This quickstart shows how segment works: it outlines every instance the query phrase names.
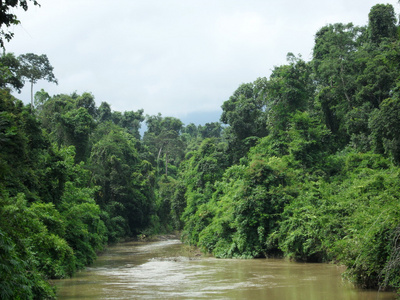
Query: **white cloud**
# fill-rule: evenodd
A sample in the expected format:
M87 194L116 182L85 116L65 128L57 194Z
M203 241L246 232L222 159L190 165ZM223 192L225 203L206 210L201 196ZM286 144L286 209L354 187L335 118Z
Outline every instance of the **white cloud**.
M16 11L23 24L15 28L15 37L7 46L7 50L19 54L30 52L48 55L59 82L58 86L40 81L34 89L44 88L51 94L93 92L97 102L108 101L113 109L118 111L144 109L145 113L181 116L200 111L218 112L223 102L228 99L240 83L254 81L257 77L269 75L272 68L285 62L287 52L299 53L308 60L312 51L314 36L317 30L328 23L349 22L359 25L366 25L369 10L377 2L369 0L346 1L342 0L267 1L263 0L146 0L39 0L41 8L30 6L28 12ZM20 97L29 103L29 92L24 91ZM391 4L397 9L397 0L390 0Z

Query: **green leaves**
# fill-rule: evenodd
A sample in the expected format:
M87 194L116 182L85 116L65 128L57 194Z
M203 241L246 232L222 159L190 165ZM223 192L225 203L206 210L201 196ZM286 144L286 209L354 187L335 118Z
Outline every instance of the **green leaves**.
M136 141L134 137L116 126L106 123L99 128L104 134L93 146L89 163L94 172L92 180L94 184L99 186L100 190L97 193L96 200L102 209L106 211L108 216L111 220L105 222L108 224L112 224L116 217L121 216L125 221L124 232L116 230L124 235L136 233L147 226L152 205L153 194L152 185L154 176L152 167L146 161L140 160L136 147ZM108 227L109 235L115 237L113 227ZM119 209L114 211L116 204Z
M248 166L240 165L235 165L227 169L222 177L211 180L204 177L205 163L209 162L214 153L207 150L209 141L205 140L199 150L205 151L205 158L199 159L195 153L190 159L195 166L197 177L202 173L206 184L198 185L196 190L196 181L190 181L186 195L187 199L187 206L183 216L185 223L183 235L186 240L201 247L206 251L210 252L219 257L252 257L265 256L267 252L271 250L267 242L268 235L276 226L285 203L290 198L285 187L287 183L286 173L287 164L279 158L266 158L257 154L250 156ZM203 194L194 192L204 190Z
M57 84L57 80L53 73L53 68L50 64L49 59L48 61L47 55L43 54L41 55L37 55L32 53L28 53L19 56L18 59L20 61L21 67L20 72L22 77L26 78L32 83L36 83L40 79L44 79L50 82L53 82Z
M372 136L375 147L378 151L383 145L383 147L386 153L390 154L390 155L396 164L400 164L400 130L399 132L400 124L400 101L396 94L396 97L390 98L383 101L381 105L379 110L375 110L371 116L369 124L372 132L371 136Z
M31 85L31 107L33 110L33 84L36 84L38 80L42 79L58 84L58 82L53 73L53 69L46 54L38 55L32 53L28 53L19 56L18 58L20 65L18 72L21 78L25 78L30 81Z
M0 6L0 27L5 27L3 26L9 27L12 25L16 25L20 23L16 16L13 12L13 8L20 7L26 11L28 8L28 1L24 0L13 0L11 1L6 1L3 5L3 2ZM0 46L4 49L4 39L10 41L14 34L9 31L0 30ZM35 0L31 0L35 6L40 4Z
M40 297L50 299L55 298L55 292L45 281L41 276L34 273L29 274L27 270L33 271L32 266L22 259L15 249L15 245L5 232L0 229L0 295L1 299L32 299L35 297Z
M88 157L89 137L95 126L94 121L92 117L85 108L81 107L78 109L70 110L62 116L62 122L65 129L66 134L64 142L71 145L74 145L76 149L76 161L79 162L84 160Z
M222 106L223 112L221 116L221 121L229 126L224 132L225 139L228 139L229 154L232 158L233 163L237 163L241 157L245 155L249 148L255 144L253 143L243 143L243 141L250 137L261 137L266 135L266 123L265 104L261 95L256 95L261 84L257 82L258 86L252 83L242 84L227 101L224 102Z
M377 4L371 8L369 15L368 14L369 20L369 37L372 42L378 44L385 39L392 39L396 38L397 33L396 22L396 18L393 6L389 4Z
M317 32L312 61L308 63L288 53L288 65L275 67L269 79L259 78L255 82L241 85L223 105L221 120L228 125L222 135L225 145L217 147L211 140L204 140L200 146L188 153L181 167L181 179L186 187L185 197L187 205L182 216L184 224L183 239L218 257L258 257L280 253L294 260L307 261L339 261L348 267L347 276L362 287L399 286L399 245L398 168L400 115L398 107L399 51L397 36L393 31L394 17L391 6L377 5L371 9L369 27L358 27L351 24L336 24L325 26Z
M37 94L36 117L6 90L0 90L0 259L0 277L9 283L0 282L0 297L19 298L22 291L31 298L37 295L54 295L42 277L63 278L91 263L105 244L143 232L158 233L162 231L182 230L183 240L219 257L261 257L279 254L301 261L337 261L347 265L349 278L363 287L391 286L399 288L399 207L400 107L398 89L400 74L400 51L393 10L390 5L376 5L371 10L368 27L357 27L350 23L323 26L316 34L312 61L307 62L289 52L286 65L274 67L270 78L259 78L252 83L242 84L222 106L221 120L226 127L216 122L198 126L191 124L185 127L179 119L159 115L143 117L143 110L123 112L112 111L110 105L104 101L98 109L91 93L50 96L43 90ZM25 77L33 83L42 78L56 82L46 56L27 54L20 57ZM19 66L12 55L2 57L2 86L18 86ZM141 141L139 130L144 119L148 128ZM26 7L26 2L14 1L12 6Z

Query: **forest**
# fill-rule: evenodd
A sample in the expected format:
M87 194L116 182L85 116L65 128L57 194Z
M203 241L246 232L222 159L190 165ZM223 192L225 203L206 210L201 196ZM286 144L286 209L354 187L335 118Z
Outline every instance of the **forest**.
M57 297L50 280L70 277L77 271L91 264L107 245L139 236L178 232L183 241L219 258L256 258L277 257L306 262L331 262L347 266L345 277L359 287L400 291L400 32L393 6L379 3L370 9L368 25L328 24L316 32L311 61L306 61L299 55L287 53L287 64L274 67L270 76L240 85L223 104L220 121L203 125L183 124L178 118L159 115L146 115L144 111L112 111L110 103L102 102L98 107L91 93L50 95L42 89L33 96L28 106L13 96L27 81L33 85L40 78L57 83L46 55L29 54L18 56L4 52L0 61L0 299L52 299ZM19 21L2 6L0 12L3 25ZM13 37L2 31L1 45ZM26 1L15 2L22 6Z

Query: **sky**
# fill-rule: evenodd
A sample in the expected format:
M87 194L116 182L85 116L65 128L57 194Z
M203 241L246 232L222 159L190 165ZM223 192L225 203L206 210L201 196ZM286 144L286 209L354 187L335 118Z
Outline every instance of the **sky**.
M273 68L286 63L287 52L301 55L307 61L311 59L315 33L322 27L329 24L351 22L355 25L367 25L370 8L378 3L393 4L397 15L400 7L397 0L386 1L368 0L284 0L280 1L260 0L38 0L42 7L30 5L27 12L17 8L13 11L22 23L11 28L15 36L6 46L6 50L17 55L28 53L47 54L59 85L40 80L34 87L35 91L43 89L51 95L89 92L93 94L97 105L104 101L108 102L114 111L134 111L144 108L144 114L178 117L187 124L191 122L199 124L218 121L221 113L221 106L242 83L252 82L259 77L269 77ZM26 103L30 103L30 89L27 83L22 93L14 95Z

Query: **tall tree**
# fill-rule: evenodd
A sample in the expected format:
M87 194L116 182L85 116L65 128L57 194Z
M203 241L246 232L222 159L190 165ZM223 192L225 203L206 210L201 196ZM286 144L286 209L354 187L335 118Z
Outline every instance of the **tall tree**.
M106 102L102 102L98 109L98 119L100 122L111 121L112 119L112 113L110 104Z
M53 68L50 63L48 59L47 55L43 54L41 55L37 55L32 53L29 53L18 56L21 66L20 70L20 74L22 78L26 78L31 84L31 106L33 110L33 84L37 83L38 80L42 79L58 84L58 82L53 73Z
M311 77L311 69L310 64L307 63L299 57L295 57L292 53L288 53L287 56L288 64L277 67L275 67L270 77L270 80L264 85L262 93L266 96L265 100L268 114L268 121L267 123L269 131L274 132L281 130L286 130L289 123L290 117L291 114L298 110L303 111L308 108L314 92L314 86Z
M370 40L374 43L379 44L383 39L388 38L390 39L396 37L397 33L395 12L393 6L389 4L377 4L371 8L369 15L369 36Z
M100 187L97 197L97 202L104 211L109 215L106 224L109 229L109 237L112 241L116 238L131 234L136 234L148 224L152 204L151 200L153 191L151 182L153 178L152 168L149 163L139 158L139 154L136 148L136 139L130 134L115 124L109 123L102 123L97 130L102 133L97 135L102 137L95 143L92 148L89 164L94 171L92 179L94 184Z
M124 128L136 138L139 140L140 138L140 133L139 131L141 127L141 123L146 119L143 115L143 109L141 109L135 112L133 111L125 111L122 116L120 124L120 126Z
M168 174L168 164L172 161L178 162L183 155L184 145L180 134L183 128L183 123L179 119L172 117L162 117L160 113L156 116L147 116L146 119L147 130L144 135L143 139L146 146L148 146L153 155L158 168L159 161L163 153L165 158L165 173Z
M365 28L361 27L355 27L352 23L346 24L337 23L325 26L316 33L312 64L314 69L315 79L317 86L317 103L321 108L325 122L328 128L335 136L339 146L347 144L349 138L343 128L346 113L349 112L355 103L354 95L357 87L356 82L356 75L359 71L355 63L357 51L362 45L365 40Z
M247 152L250 147L254 145L257 138L265 136L267 133L266 123L265 104L262 97L259 97L256 92L258 83L263 81L266 79L260 79L253 83L248 83L240 85L230 98L222 104L222 109L223 111L220 119L222 123L229 125L229 126L224 132L225 139L228 141L228 146L232 161L237 162Z

